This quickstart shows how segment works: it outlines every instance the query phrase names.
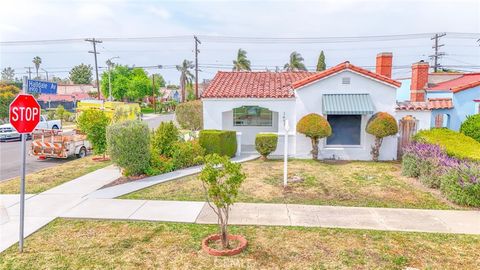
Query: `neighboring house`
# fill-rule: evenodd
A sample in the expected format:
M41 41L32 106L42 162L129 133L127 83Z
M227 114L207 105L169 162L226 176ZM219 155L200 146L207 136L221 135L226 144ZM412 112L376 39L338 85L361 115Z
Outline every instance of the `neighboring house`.
M76 93L66 94L40 94L37 100L40 105L42 109L48 109L57 108L61 104L65 109L70 110L74 110L78 101L87 100L93 99L86 93L80 93Z
M58 84L57 89L57 94L67 94L82 93L86 94L92 92L97 92L97 88L93 85L89 84Z
M310 113L316 113L322 115L329 121L334 135L320 141L320 159L371 160L370 150L374 142L374 137L364 131L367 122L374 113L382 111L394 115L396 106L396 90L402 83L391 79L392 67L392 53L382 53L377 56L376 73L353 65L347 61L319 73L307 72L218 72L202 95L204 123L204 129L214 129L237 130L242 152L254 151L255 135L261 132L279 132L279 146L274 154L283 154L284 123L287 119L290 127L288 155L301 158L310 158L311 140L296 131L296 123L304 116ZM381 160L391 160L397 158L397 138L393 136L384 139L380 155Z
M398 101L397 116L400 120L403 116L413 117L417 124L416 129L428 129L432 127L446 127L455 130L459 130L461 123L465 120L468 115L479 113L479 104L476 100L480 98L480 73L428 73L429 68L429 64L425 62L419 62L412 65L412 75L410 85L410 97L409 101Z

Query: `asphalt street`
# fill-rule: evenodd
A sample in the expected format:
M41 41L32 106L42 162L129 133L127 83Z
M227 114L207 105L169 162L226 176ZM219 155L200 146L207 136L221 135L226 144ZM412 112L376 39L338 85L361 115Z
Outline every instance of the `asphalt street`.
M6 180L20 175L21 149L21 142L17 141L13 141L9 142L0 142L0 181ZM27 154L26 163L26 174L31 173L45 168L52 167L70 160L72 159L53 159L39 160L35 157L29 156ZM174 114L164 114L162 115L145 115L144 120L151 129L159 126L161 122L174 120ZM27 152L30 147L31 141L27 141Z

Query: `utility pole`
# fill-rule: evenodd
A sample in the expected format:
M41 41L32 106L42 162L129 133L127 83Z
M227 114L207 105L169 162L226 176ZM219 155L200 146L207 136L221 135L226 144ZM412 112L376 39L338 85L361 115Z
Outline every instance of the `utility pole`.
M89 53L93 53L94 55L95 62L96 80L96 84L98 95L98 99L100 99L100 93L99 82L98 71L97 58L97 54L99 54L96 49L96 45L97 43L101 43L104 41L98 40L97 40L94 38L90 39L85 39L85 41L90 42L93 44L93 51L88 51Z
M152 74L152 94L153 104L154 110L154 114L156 114L156 104L155 89L155 74Z
M440 58L446 54L443 52L439 52L439 48L444 46L446 44L439 44L439 39L444 36L446 35L446 33L442 33L438 34L437 32L433 38L432 36L431 40L434 40L434 44L432 47L434 50L434 54L429 56L431 57L430 58L434 60L434 66L433 64L434 72L437 72L440 67L439 58Z
M46 74L46 80L49 81L48 71L42 68L41 67L42 71L44 71Z
M24 68L28 69L28 76L29 74L28 78L30 81L31 77L31 72L32 74L31 69L33 67L26 67Z
M200 52L198 48L198 44L201 44L200 40L195 36L194 35L195 47L195 96L198 100L199 96L198 89L198 53Z

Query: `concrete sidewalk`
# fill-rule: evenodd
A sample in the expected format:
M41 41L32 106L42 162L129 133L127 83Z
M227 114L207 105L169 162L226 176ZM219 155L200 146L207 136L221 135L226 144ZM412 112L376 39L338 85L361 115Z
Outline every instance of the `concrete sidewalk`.
M238 203L232 207L230 218L230 224L241 225L262 225L319 227L365 229L397 231L472 234L480 234L480 211L428 210L379 208L304 205L288 204L272 204ZM216 224L217 220L216 216L207 204L203 202L172 201L129 200L113 199L88 199L59 216L67 218L116 219L125 220L138 220L195 223L204 224Z
M57 217L62 213L70 209L85 200L84 196L94 191L120 177L120 173L118 169L113 166L107 167L82 176L78 178L36 195L29 194L26 198L25 205L25 237L36 231ZM19 195L0 195L2 205L7 209L1 212L0 237L0 252L19 241Z
M158 184L177 179L196 174L200 172L203 166L195 166L155 176L149 177L139 180L118 185L98 190L88 195L88 198L100 198L109 199L114 198L130 193L152 186ZM241 163L253 160L258 158L260 156L257 154L249 154L247 155L241 155L237 157L231 158L232 162Z

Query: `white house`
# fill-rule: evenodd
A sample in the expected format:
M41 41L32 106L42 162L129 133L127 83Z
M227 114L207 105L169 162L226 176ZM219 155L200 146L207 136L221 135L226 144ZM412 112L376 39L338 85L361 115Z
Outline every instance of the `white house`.
M311 158L311 141L302 134L296 132L296 123L304 116L310 113L316 113L324 116L332 127L333 135L320 141L319 158L351 160L371 160L370 150L375 138L365 132L366 123L373 114L381 111L395 115L396 105L396 90L402 83L391 79L392 63L392 53L382 53L377 56L376 72L372 72L345 62L321 72L218 72L202 96L205 129L215 129L234 130L238 132L242 152L254 151L255 134L262 132L279 132L279 143L275 155L283 154L284 128L285 119L290 123L289 142L289 155L298 158ZM397 137L393 136L384 139L380 155L380 160L392 160L397 158Z

